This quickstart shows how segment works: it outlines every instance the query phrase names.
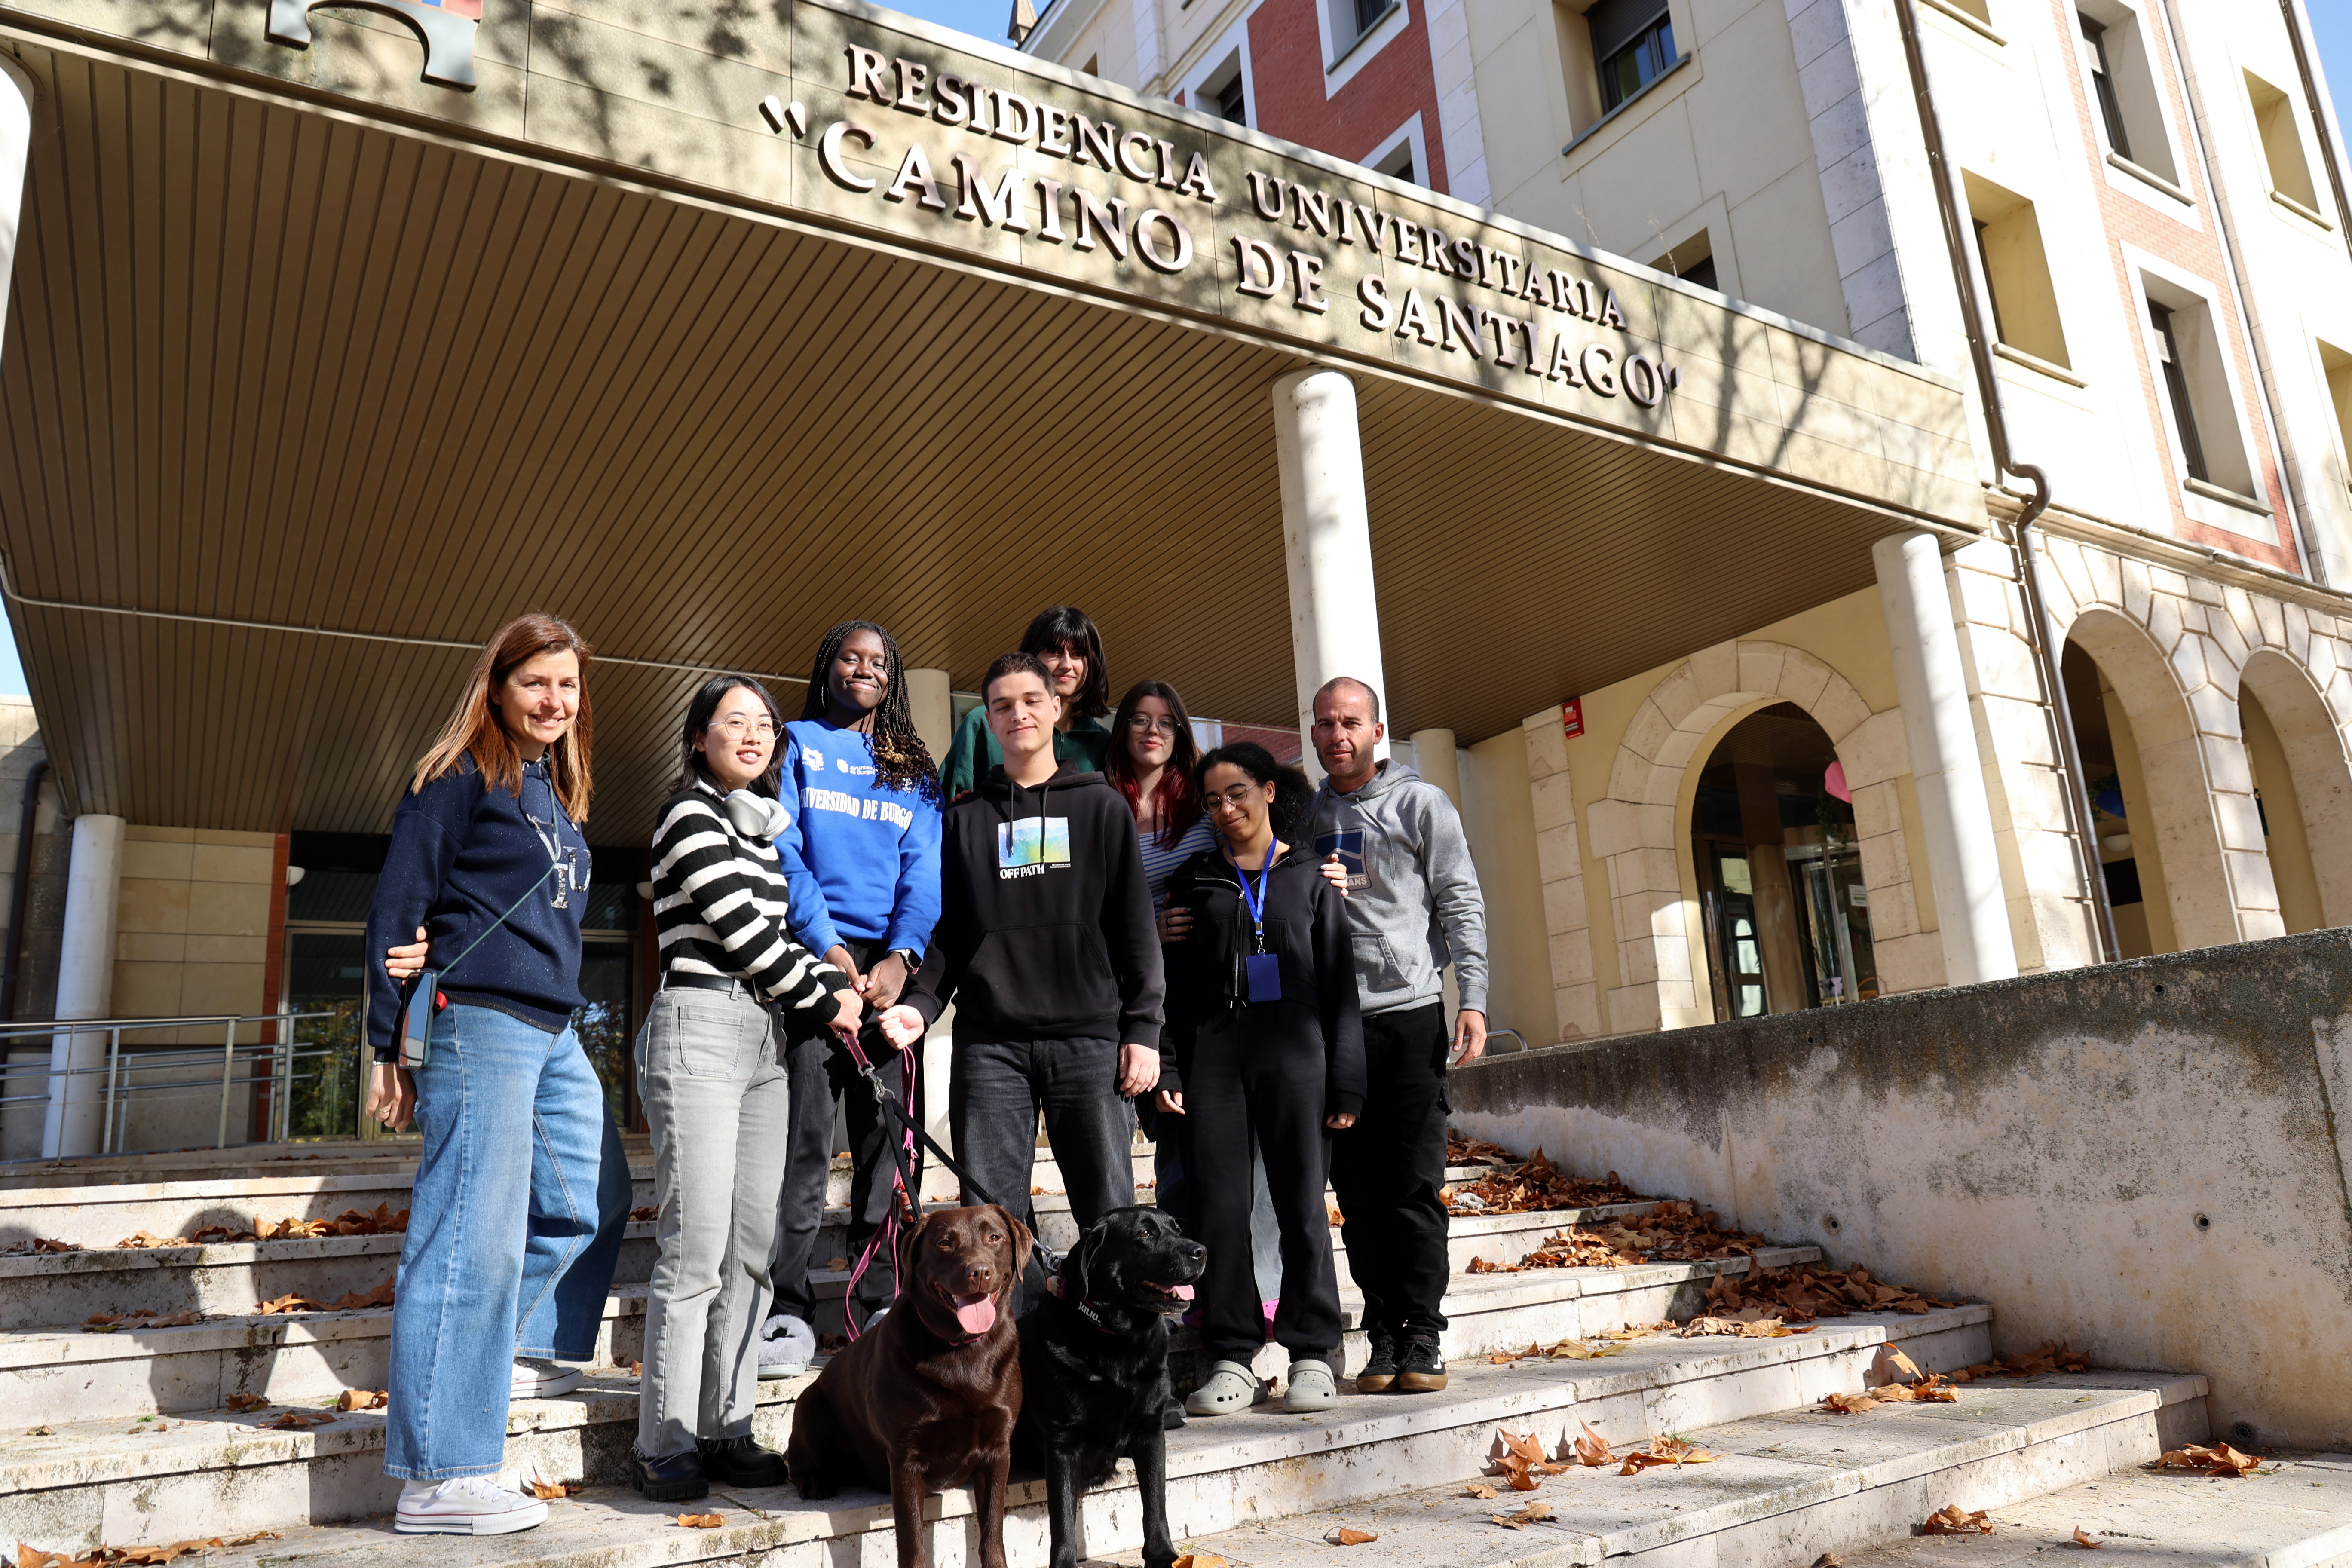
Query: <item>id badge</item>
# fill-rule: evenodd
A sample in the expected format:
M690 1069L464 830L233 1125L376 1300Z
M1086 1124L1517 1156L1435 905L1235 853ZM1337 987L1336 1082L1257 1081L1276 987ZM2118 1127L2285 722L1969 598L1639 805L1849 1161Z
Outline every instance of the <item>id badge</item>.
M423 1068L429 1060L429 1037L434 1018L438 973L429 969L420 972L414 988L407 995L401 1017L398 1064L413 1071Z
M1277 1001L1283 996L1278 953L1248 954L1245 959L1248 1003L1255 1005Z

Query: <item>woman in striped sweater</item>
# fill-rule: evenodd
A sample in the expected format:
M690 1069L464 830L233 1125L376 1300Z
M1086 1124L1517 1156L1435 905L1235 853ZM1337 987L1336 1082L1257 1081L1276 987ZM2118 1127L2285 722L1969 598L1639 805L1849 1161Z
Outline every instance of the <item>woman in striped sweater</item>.
M782 1456L759 1447L751 1434L758 1373L759 1329L769 1307L769 1270L790 1127L783 1030L771 1010L854 1035L862 1007L848 976L812 954L788 932L786 889L772 840L790 820L777 796L780 717L769 692L748 677L719 676L707 682L689 705L681 733L681 774L662 812L653 847L656 915L664 980L635 1045L638 1084L655 1149L658 1255L646 1303L639 1427L629 1467L633 1484L652 1501L704 1498L710 1484L766 1488L786 1480Z

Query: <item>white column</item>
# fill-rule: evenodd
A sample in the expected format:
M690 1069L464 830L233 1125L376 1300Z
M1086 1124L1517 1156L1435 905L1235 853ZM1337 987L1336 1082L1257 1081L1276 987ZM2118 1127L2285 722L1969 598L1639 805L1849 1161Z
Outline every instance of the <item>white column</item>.
M121 816L88 813L74 819L55 1012L58 1018L104 1018L110 1007L125 822ZM102 1131L102 1075L85 1071L64 1077L66 1069L104 1068L108 1037L99 1031L53 1036L49 1105L44 1132L44 1159L98 1152Z
M910 668L904 671L911 716L919 735L937 763L943 763L954 733L950 674L942 669Z
M1350 377L1333 370L1309 369L1278 378L1273 391L1293 641L1297 716L1309 774L1316 773L1311 736L1313 694L1327 680L1343 675L1363 681L1381 695L1384 719L1387 713L1355 392Z
M943 764L954 734L950 677L942 669L908 668L905 672L909 706L917 731L935 761ZM952 1068L951 1043L952 1008L933 1027L921 1046L920 1069L926 1107L925 1128L944 1148L953 1149L949 1128L949 1095ZM932 1161L926 1170L927 1193L952 1195L953 1179Z
M1958 984L2015 976L2018 969L2000 870L1996 840L1938 539L1925 531L1881 539L1873 549L1933 888L1948 984Z
M1459 814L1464 809L1460 769L1455 733L1450 729L1426 729L1415 731L1409 737L1413 752L1415 767L1423 779L1443 790Z

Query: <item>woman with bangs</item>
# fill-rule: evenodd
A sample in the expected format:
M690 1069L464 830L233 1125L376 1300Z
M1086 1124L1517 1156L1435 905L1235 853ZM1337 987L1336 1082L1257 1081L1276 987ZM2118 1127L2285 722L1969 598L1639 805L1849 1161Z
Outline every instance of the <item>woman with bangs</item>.
M1082 773L1101 771L1114 748L1115 735L1102 721L1110 713L1108 672L1100 635L1091 617L1076 606L1057 605L1038 615L1024 632L1018 650L1037 658L1045 668L1062 713L1053 738L1053 757ZM958 726L941 773L943 797L950 802L978 786L1003 760L1003 752L987 726L983 704L971 709Z

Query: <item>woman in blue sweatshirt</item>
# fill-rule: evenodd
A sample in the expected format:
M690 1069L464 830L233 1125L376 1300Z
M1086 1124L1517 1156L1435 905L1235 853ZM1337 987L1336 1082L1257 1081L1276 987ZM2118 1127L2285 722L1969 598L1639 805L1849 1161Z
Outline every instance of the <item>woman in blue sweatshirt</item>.
M399 807L368 921L369 952L389 951L423 928L438 993L425 1060L412 1068L398 1062L399 993L391 973L369 972L366 1033L374 1053L366 1112L396 1131L415 1120L424 1136L394 1301L384 1472L405 1480L394 1521L399 1532L488 1534L526 1530L546 1518L546 1504L499 1487L510 1396L547 1397L576 1387L581 1373L557 1364L591 1359L631 1200L630 1174L601 1086L573 1031L590 855L583 831L590 795L590 712L583 680L590 647L562 620L528 614L505 626L478 658L462 701L425 757Z
M803 717L788 725L780 795L792 808L793 826L777 840L790 894L790 925L797 940L853 979L872 1016L896 1004L922 960L940 912L941 800L935 765L914 725L899 651L887 630L869 621L847 621L828 632L814 658ZM846 1247L853 1260L872 1252L847 1308L860 1322L896 1297L897 1258L870 1243L889 1215L896 1169L887 1142L894 1131L857 1078L848 1054L822 1028L795 1025L789 1056L793 1116L772 1278L774 1313L762 1330L762 1375L798 1375L815 1352L810 1258L823 1211L836 1100L845 1112L854 1161ZM922 1082L901 1069L895 1084L919 1122L923 1115ZM870 1024L860 1038L869 1061L884 1064L895 1052ZM919 1147L910 1153L910 1178L919 1197L922 1165Z

